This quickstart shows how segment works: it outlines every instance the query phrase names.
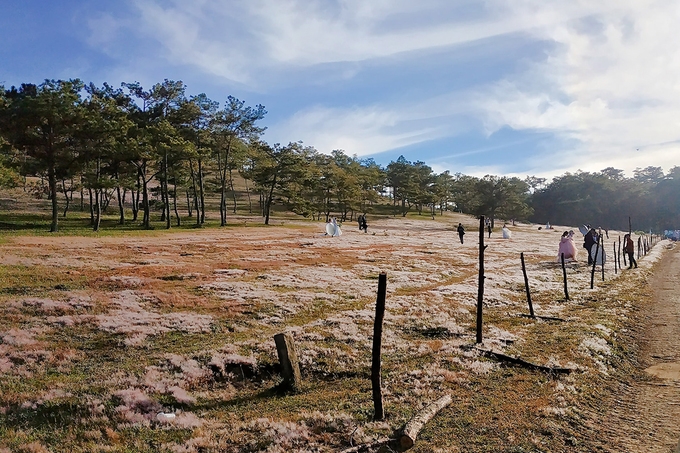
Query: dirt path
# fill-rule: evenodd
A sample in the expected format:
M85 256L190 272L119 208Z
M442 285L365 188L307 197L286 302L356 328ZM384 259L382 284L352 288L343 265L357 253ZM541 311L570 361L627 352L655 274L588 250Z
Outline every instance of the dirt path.
M635 453L640 452L657 453L680 452L680 252L680 247L677 246L666 254L649 283L653 291L653 302L644 315L639 337L640 345L640 366L645 372L642 379L638 379L620 396L609 420L609 435L611 451Z

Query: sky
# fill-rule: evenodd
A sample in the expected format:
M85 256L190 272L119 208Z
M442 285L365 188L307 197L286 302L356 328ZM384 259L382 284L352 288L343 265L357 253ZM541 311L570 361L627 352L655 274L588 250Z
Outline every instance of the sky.
M632 178L635 168L660 167L665 173L680 162L680 2L674 0L119 0L0 0L0 84L6 86L74 78L99 85L138 81L146 88L165 79L185 81L188 96L203 93L222 104L230 94L253 106L263 104L268 112L260 125L268 127L262 139L271 144L301 141L325 154L341 148L347 155L373 159L383 167L403 155L409 162L423 161L438 173L447 171L475 176L493 175L550 178L579 171L596 172L612 166Z

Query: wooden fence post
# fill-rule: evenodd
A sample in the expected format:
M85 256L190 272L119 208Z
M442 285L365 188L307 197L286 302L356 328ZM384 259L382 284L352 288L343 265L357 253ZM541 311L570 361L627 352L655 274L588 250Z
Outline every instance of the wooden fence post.
M274 336L278 357L281 365L281 369L283 380L282 386L286 389L297 393L301 390L302 386L301 374L299 368L298 360L292 335L288 333L280 333Z
M486 247L484 245L484 230L485 220L484 216L480 216L479 237L479 265L478 288L477 307L476 330L476 343L480 345L483 341L482 331L483 317L483 306L484 284L484 251Z
M619 267L622 269L627 266L627 260L626 253L621 254L621 239L619 235ZM624 266L621 266L621 256L623 256L623 260Z
M374 324L371 376L372 386L372 393L374 405L374 420L383 420L385 416L384 411L381 384L381 340L386 301L386 286L387 276L385 272L380 272L379 279L378 290L376 304L376 314Z
M602 279L603 282L605 279L605 256L604 239L600 236L601 245L602 251L601 250L602 256L602 263L601 267Z
M533 319L535 316L531 299L530 290L525 264L524 255L522 251L520 255L521 260L522 270L524 278L525 287L527 298L530 314Z
M616 246L616 242L614 242L613 245L613 256L615 268L615 274L619 273L618 272L617 253Z
M597 260L599 249L600 239L602 239L598 237L598 241L596 243L596 249L595 254L593 257L593 261L591 273L591 279L590 288L593 289L594 287L594 277Z
M567 276L565 262L564 257L564 253L561 253L561 264L563 273L564 289L565 296L565 300L570 300L568 292L567 281Z

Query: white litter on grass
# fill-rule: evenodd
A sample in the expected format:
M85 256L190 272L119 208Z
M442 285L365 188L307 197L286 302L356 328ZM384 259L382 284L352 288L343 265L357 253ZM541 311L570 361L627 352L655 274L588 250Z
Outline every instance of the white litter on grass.
M169 422L174 421L175 417L176 419L176 414L172 413L167 413L161 412L157 414L156 419L160 422Z

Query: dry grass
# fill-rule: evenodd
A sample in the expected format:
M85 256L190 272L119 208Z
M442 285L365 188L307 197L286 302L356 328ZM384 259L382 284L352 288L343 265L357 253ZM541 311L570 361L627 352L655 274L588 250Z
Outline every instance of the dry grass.
M629 373L632 351L625 340L642 296L636 291L661 251L661 246L641 261L639 272L597 277L595 290L589 290L590 270L579 262L568 266L571 301L564 301L561 269L554 261L560 234L527 225L514 227L512 240L502 240L497 232L487 241L484 346L538 363L574 368L573 374L561 378L498 364L474 351L477 256L476 234L467 235L465 245L458 244L454 229L461 219L472 233L476 220L449 214L436 220L390 219L372 222L366 235L346 224L342 238L323 237L323 223L288 222L284 227L254 228L248 227L103 237L13 235L0 244L0 447L20 451L125 451L230 452L333 451L391 433L427 402L449 392L455 402L427 426L413 452L555 451L591 451L601 443L594 421L603 413L609 390ZM387 421L373 423L369 373L377 274L388 273L388 296L383 338L383 380ZM284 330L293 333L299 351L304 381L304 391L294 396L277 393L278 362L272 336ZM536 314L565 318L566 322L531 320L517 315L528 312L518 253L525 253ZM158 421L157 412L175 413L173 421Z

